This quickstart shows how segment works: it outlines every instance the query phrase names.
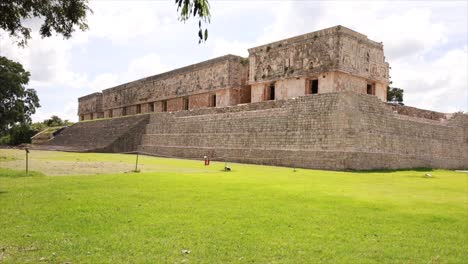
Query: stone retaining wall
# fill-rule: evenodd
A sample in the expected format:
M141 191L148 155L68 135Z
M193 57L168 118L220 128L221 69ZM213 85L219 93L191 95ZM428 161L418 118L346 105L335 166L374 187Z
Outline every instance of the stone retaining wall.
M139 151L156 155L172 157L202 158L205 154L216 160L297 167L343 170L394 169L424 167L449 168L468 168L468 142L467 129L468 119L466 115L459 115L449 120L437 121L413 117L407 118L394 112L374 96L357 94L348 92L305 96L291 100L264 102L218 109L207 109L174 113L165 113L152 115L141 144Z
M349 92L338 92L304 96L293 99L269 101L219 108L208 108L189 111L158 113L92 121L78 123L66 129L48 143L52 146L74 151L127 152L138 150L139 152L159 156L200 159L207 155L214 160L295 167L340 170L396 169L426 167L435 168L468 169L468 115L459 113L450 115L439 113L407 107L395 109L382 102L374 96Z

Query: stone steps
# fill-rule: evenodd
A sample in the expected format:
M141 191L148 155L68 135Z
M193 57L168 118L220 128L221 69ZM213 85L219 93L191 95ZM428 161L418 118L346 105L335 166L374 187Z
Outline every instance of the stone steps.
M121 152L134 151L139 144L146 125L149 120L149 115L140 115L136 116L120 117L119 118L96 120L83 122L79 122L63 130L51 140L47 142L45 148L57 147L61 146L78 151L111 152Z

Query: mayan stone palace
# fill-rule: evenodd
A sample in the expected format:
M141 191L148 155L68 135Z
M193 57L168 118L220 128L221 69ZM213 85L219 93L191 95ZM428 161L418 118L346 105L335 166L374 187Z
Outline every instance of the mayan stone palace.
M248 58L230 55L220 57L113 87L79 98L79 122L63 130L45 144L56 149L75 151L118 152L138 152L157 156L199 159L206 155L215 160L296 167L343 170L415 168L420 167L449 168L468 168L468 115L461 113L447 114L387 103L386 93L389 82L389 65L385 58L383 44L369 39L364 35L342 26L337 26L248 49Z

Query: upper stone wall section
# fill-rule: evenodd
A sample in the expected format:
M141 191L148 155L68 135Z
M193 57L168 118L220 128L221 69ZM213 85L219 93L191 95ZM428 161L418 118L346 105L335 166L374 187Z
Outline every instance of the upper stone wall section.
M339 54L340 58L338 68L338 70L349 73L353 75L362 77L370 80L377 81L387 84L389 81L389 64L385 62L385 58L382 44L369 40L366 36L348 29L342 27L338 32L340 37L339 46Z
M86 114L97 113L102 112L102 93L98 92L91 94L81 97L78 99L79 103L78 112L80 114Z
M222 89L239 87L245 84L246 77L242 78L242 74L247 75L248 62L244 58L232 55L227 55L221 57L199 63L157 75L152 76L104 90L103 93L103 110L156 101Z
M322 72L337 71L342 71L368 79L385 83L388 83L388 63L386 63L383 51L383 44L370 40L364 35L342 26L337 26L330 28L321 30L249 49L249 67L250 72L249 83L251 84L274 81L280 79L314 75Z

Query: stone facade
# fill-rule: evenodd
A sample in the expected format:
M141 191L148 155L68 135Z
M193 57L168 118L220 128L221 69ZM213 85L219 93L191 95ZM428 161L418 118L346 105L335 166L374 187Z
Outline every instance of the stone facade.
M80 120L88 120L99 117L109 118L153 112L178 111L209 107L221 107L250 102L250 93L249 88L246 84L247 80L248 65L246 59L232 55L227 55L221 57L168 72L135 81L104 90L100 93L96 93L79 98L79 110ZM99 113L91 112L98 109Z
M375 95L383 101L386 101L386 90L389 80L388 70L390 66L385 61L382 44L369 40L366 36L341 26L322 30L249 49L249 58L250 68L249 83L252 88L252 102L262 101L266 99L285 99L312 93L324 93L340 91L353 91L359 93L367 93ZM275 88L275 96L271 97L270 86ZM312 87L314 79L318 88L314 91Z
M324 169L343 170L394 169L424 167L447 168L468 168L468 116L464 114L449 115L433 112L433 116L444 115L443 119L437 120L395 113L391 107L383 103L374 96L362 95L348 91L299 97L295 99L261 102L228 108L199 110L189 112L169 113L152 115L139 149L140 152L161 156L172 157L199 158L207 155L213 159L236 162Z
M448 114L386 103L386 88L389 81L388 64L385 60L382 44L369 40L366 36L341 26L337 26L249 49L249 59L229 55L125 84L79 98L79 112L81 121L104 117L108 119L77 123L49 142L57 148L85 151L127 152L132 151L160 156L197 159L206 155L215 160L295 167L342 170L396 169L424 167L455 169L468 169L468 115L460 113Z
M80 120L86 120L104 117L107 118L153 112L171 112L212 107L222 107L253 102L288 99L309 94L317 94L341 91L350 91L374 95L386 102L386 88L389 80L388 65L385 61L382 44L369 40L366 36L341 26L337 26L249 49L249 58L228 55L114 87L78 99Z
M446 114L402 106L390 105L382 102L375 96L346 91L303 96L294 99L266 101L221 108L204 108L188 111L171 112L80 122L66 129L49 143L69 150L90 151L123 152L137 151L140 153L168 157L201 159L205 154L214 160L295 167L338 170L395 169L424 167L454 169L468 169L468 115L460 113Z
M102 108L102 93L94 93L81 97L78 99L79 103L78 111L79 115L79 120L82 121L87 120L91 120L104 117L103 111Z

